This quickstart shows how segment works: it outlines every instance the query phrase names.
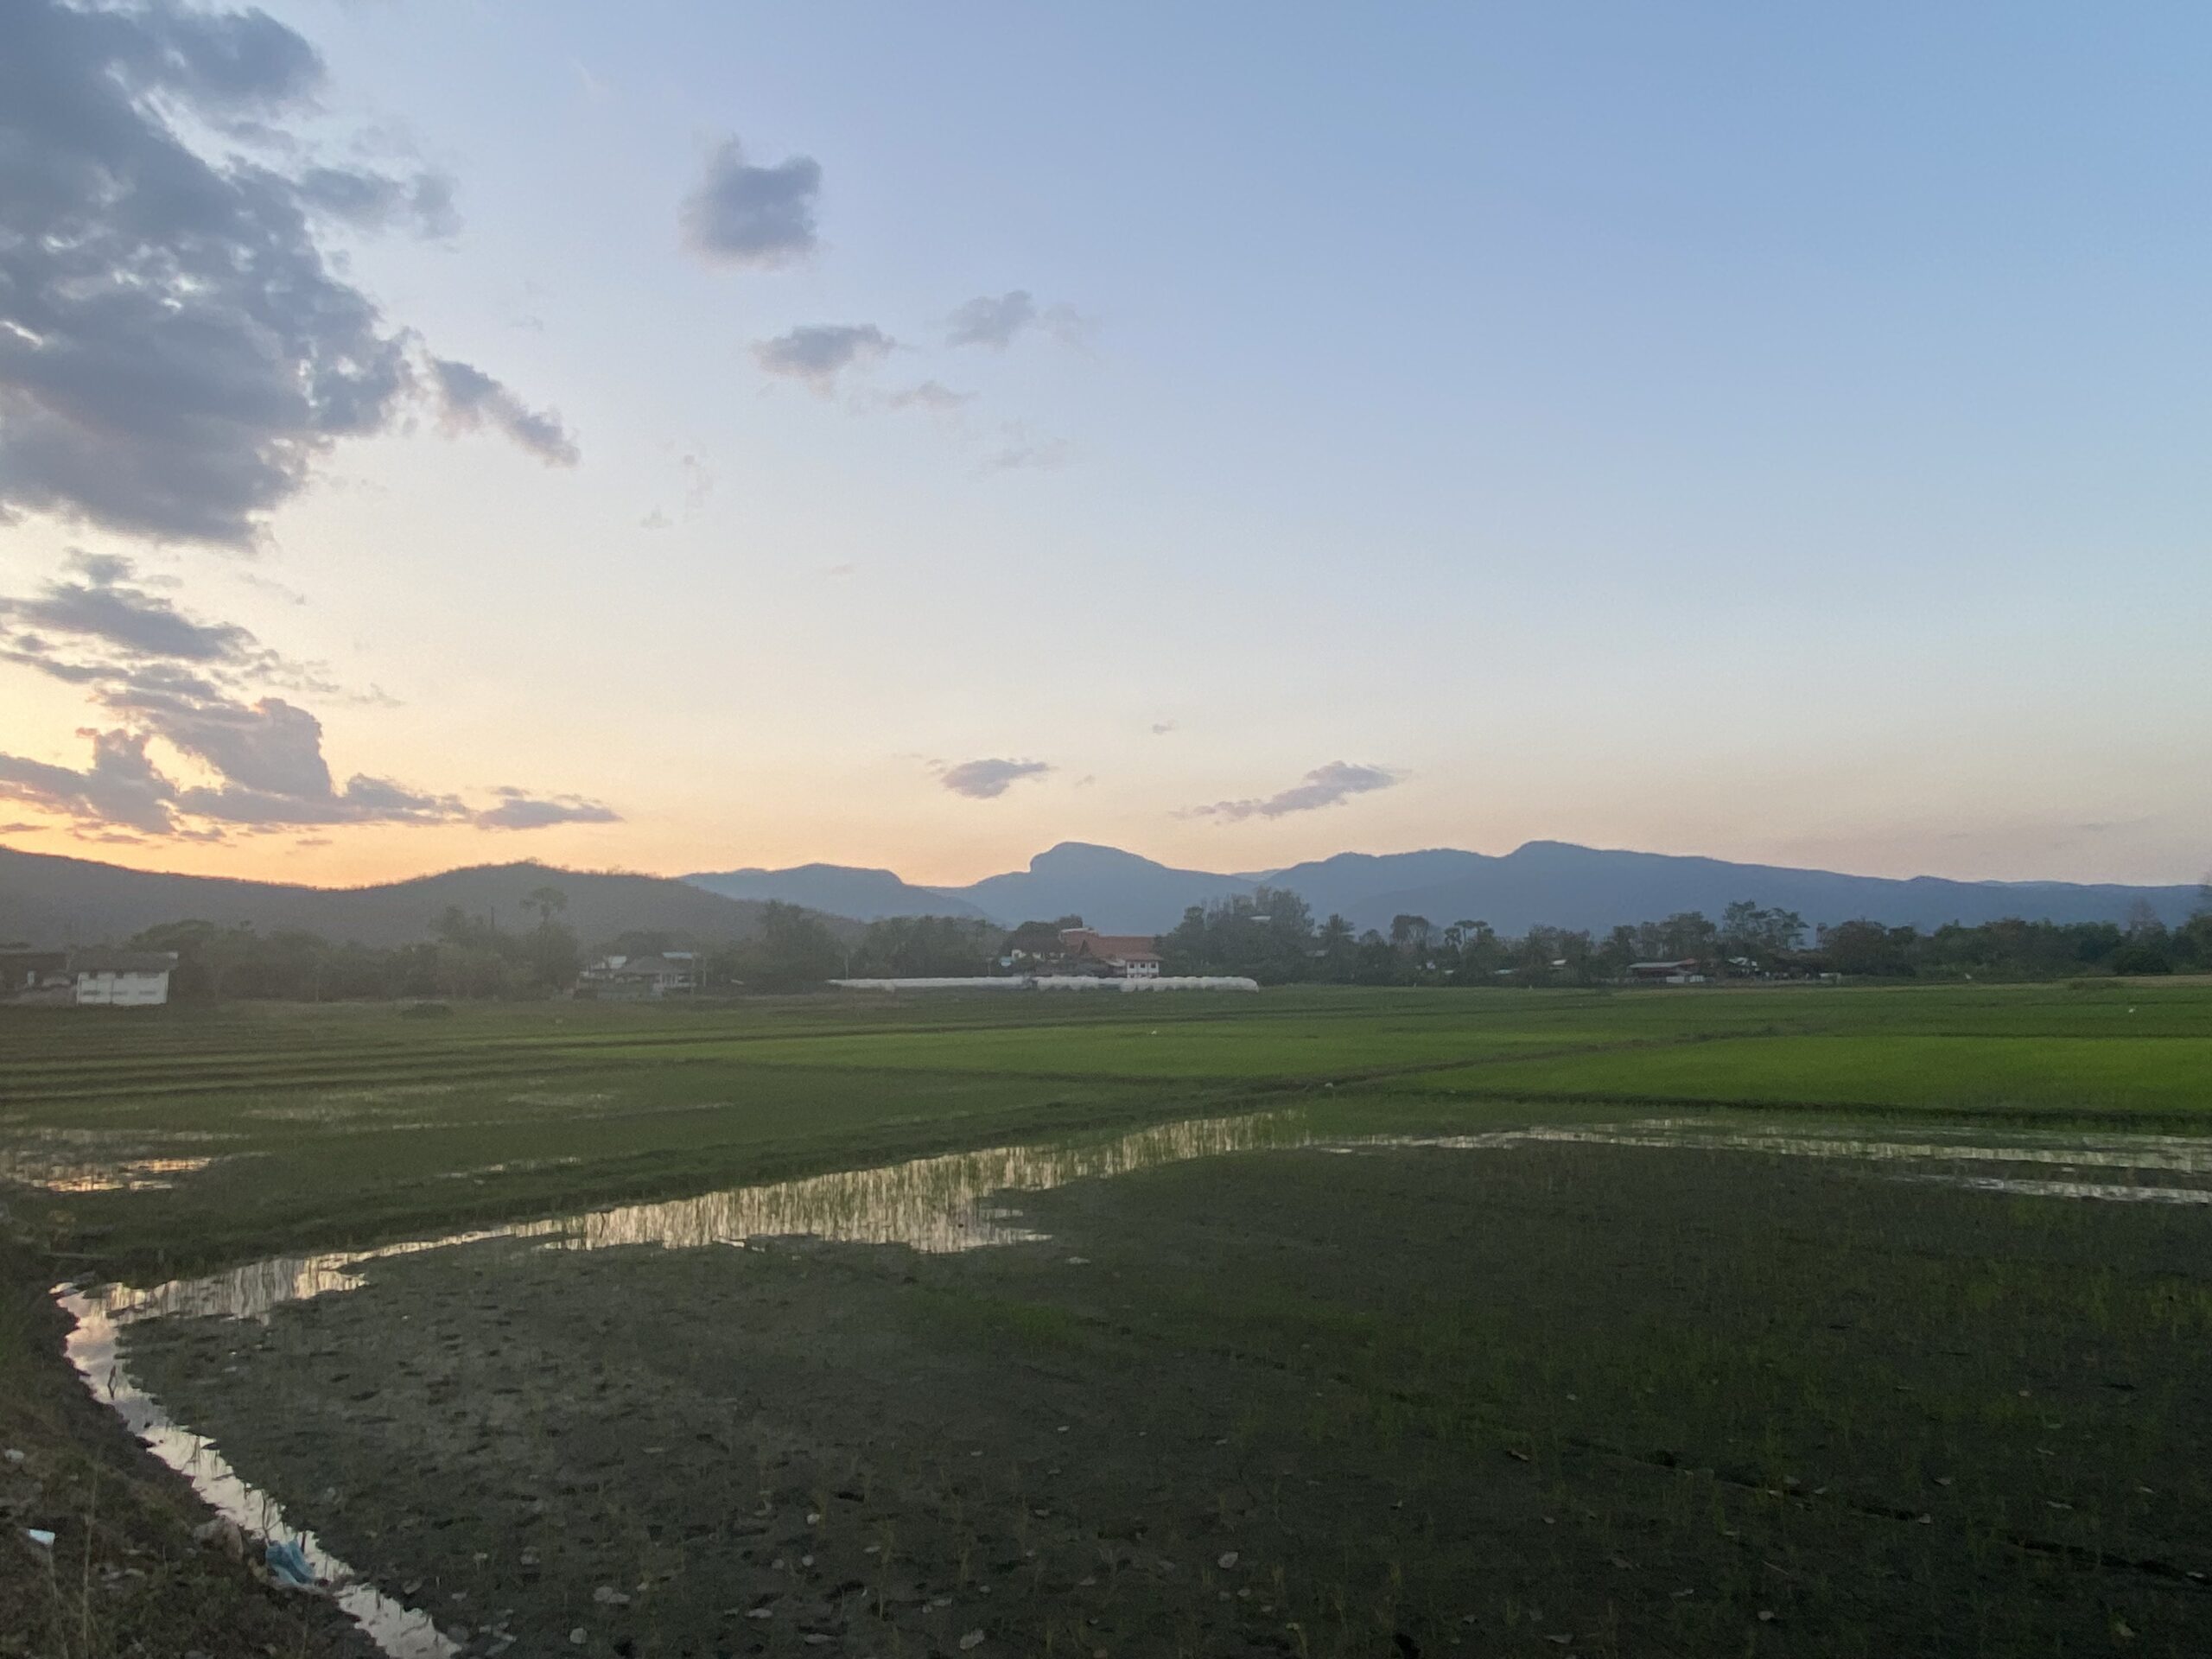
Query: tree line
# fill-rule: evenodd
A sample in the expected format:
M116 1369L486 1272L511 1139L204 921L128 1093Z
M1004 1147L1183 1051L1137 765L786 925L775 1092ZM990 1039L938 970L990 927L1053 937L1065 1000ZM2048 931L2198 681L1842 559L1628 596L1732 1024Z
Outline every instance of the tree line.
M2212 972L2212 882L2191 919L2170 929L2145 905L2125 924L2006 920L1971 926L1955 923L1929 931L1858 919L1814 930L1798 913L1745 900L1729 905L1717 920L1694 910L1613 929L1604 934L1540 925L1510 937L1475 918L1440 925L1420 914L1400 914L1387 930L1357 931L1339 914L1317 921L1306 902L1293 891L1270 888L1191 909L1159 944L1166 974L1242 974L1270 983L1589 985L1619 981L1635 963L1691 963L1707 978L1816 976L2025 980L2101 975Z
M1439 925L1419 914L1397 915L1388 930L1357 931L1339 914L1318 919L1300 894L1275 887L1191 909L1158 943L1164 973L1246 976L1270 984L1588 986L1622 980L1635 963L1692 962L1708 978L1838 975L1852 978L2031 980L2102 975L2212 972L2212 885L2203 905L2191 919L2170 929L2145 906L2125 924L2008 920L1924 931L1859 919L1814 930L1796 912L1740 901L1713 919L1694 910L1596 933L1541 926L1509 936L1475 918ZM524 901L534 923L512 930L448 907L423 941L388 947L334 943L308 931L181 921L142 931L130 944L178 955L171 995L181 1001L258 998L290 1001L521 999L562 995L575 985L586 958L575 933L562 918L567 896L547 886ZM1005 929L977 919L929 916L885 918L842 935L813 911L771 901L754 938L703 949L683 934L632 931L605 943L602 952L635 957L696 949L704 995L802 990L836 977L960 977L995 974L1012 951L1048 956L1076 915Z

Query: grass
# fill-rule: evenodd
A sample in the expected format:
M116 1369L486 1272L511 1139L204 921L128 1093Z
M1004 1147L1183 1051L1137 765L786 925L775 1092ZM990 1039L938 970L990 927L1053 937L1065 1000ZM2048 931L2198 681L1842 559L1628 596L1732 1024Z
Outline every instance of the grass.
M2212 1110L2212 1036L2127 1039L2107 1036L1891 1036L1874 1041L1862 1034L1726 1039L1691 1046L1577 1054L1426 1073L1392 1085L1420 1090L1462 1090L1513 1098L1675 1102L1770 1107L1803 1104L1865 1106L1968 1114L2019 1113L2062 1116L2172 1117L2202 1122Z
M2103 982L2075 986L1604 993L1284 991L1255 996L797 998L724 1007L465 1006L443 1020L408 1020L390 1006L158 1010L145 1016L14 1012L0 1019L0 1160L213 1157L209 1167L166 1190L19 1198L18 1222L77 1272L146 1274L285 1249L369 1244L453 1226L1078 1130L1115 1128L1333 1089L1451 1100L1533 1101L1549 1114L1659 1101L1962 1114L1990 1110L2188 1123L2212 1103L2212 986Z

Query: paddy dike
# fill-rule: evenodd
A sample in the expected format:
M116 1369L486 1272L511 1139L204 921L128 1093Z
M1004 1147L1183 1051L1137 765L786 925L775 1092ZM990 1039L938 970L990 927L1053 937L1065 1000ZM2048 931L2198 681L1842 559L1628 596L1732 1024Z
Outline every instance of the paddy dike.
M1928 1182L1928 1165L1729 1147L1477 1137L1456 1145L1237 1150L1013 1192L975 1212L994 1248L697 1235L563 1249L574 1226L354 1262L306 1300L273 1295L246 1320L173 1307L122 1331L124 1357L146 1388L332 1549L471 1653L2202 1653L2212 1646L2212 1215L2194 1201L2111 1203ZM1939 1151L1946 1175L2017 1179L2020 1165ZM2200 1190L2183 1147L2144 1184Z

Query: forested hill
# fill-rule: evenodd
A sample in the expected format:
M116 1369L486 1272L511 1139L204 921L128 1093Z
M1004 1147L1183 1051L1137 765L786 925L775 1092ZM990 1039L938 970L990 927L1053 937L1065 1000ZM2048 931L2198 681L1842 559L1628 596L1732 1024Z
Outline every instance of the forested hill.
M644 875L561 870L532 862L474 867L380 886L336 889L134 870L102 862L0 849L0 942L51 946L120 941L157 925L186 920L251 925L263 933L300 929L334 941L389 948L429 938L450 908L514 929L526 925L528 897L537 888L556 887L566 899L560 918L587 947L630 931L685 935L702 944L748 940L759 933L762 903L721 896L679 880Z

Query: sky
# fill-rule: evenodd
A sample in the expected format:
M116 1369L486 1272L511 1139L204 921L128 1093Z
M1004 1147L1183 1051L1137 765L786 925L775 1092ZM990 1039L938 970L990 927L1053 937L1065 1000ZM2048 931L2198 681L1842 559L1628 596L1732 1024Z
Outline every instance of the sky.
M0 0L0 844L167 869L341 885L513 858L666 873L833 861L959 883L1078 838L1198 868L1262 870L1342 850L1507 849L1533 837L1902 875L2187 882L2212 868L2212 10L2185 4L1184 6L302 0L257 10Z

